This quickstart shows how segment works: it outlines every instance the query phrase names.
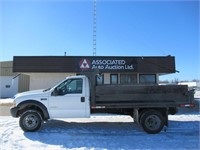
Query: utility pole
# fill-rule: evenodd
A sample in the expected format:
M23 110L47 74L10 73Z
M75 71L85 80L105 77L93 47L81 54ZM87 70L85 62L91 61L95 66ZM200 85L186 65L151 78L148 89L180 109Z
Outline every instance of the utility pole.
M96 42L97 40L96 39L97 33L96 28L97 24L97 20L96 16L97 18L96 13L96 0L93 0L93 56L96 56L96 44L97 46Z

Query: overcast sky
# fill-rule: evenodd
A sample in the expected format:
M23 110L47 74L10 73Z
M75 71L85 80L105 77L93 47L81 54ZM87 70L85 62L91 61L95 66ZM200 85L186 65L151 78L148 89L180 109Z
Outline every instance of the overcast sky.
M174 1L158 0L152 1L144 0L140 1L132 0L123 1L117 0L107 1L97 0L97 56L164 56L171 55L176 57L176 69L181 72L173 75L165 75L160 79L172 79L176 78L183 80L200 79L200 75L199 30L199 1ZM93 41L92 37L93 29L93 1L91 0L32 0L0 0L0 61L12 60L14 56L63 56L65 51L68 56L91 56L93 53Z

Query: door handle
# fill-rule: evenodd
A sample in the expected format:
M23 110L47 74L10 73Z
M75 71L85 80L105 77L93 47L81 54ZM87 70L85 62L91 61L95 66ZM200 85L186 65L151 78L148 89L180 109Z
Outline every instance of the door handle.
M85 97L81 97L81 102L85 102Z

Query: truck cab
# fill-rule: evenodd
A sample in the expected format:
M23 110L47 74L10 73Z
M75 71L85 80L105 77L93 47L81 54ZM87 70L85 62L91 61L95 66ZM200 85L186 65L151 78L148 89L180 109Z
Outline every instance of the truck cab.
M48 97L45 99L48 99L48 107L50 118L81 118L90 117L90 97L89 82L87 77L85 76L73 76L68 78L51 89L49 90Z

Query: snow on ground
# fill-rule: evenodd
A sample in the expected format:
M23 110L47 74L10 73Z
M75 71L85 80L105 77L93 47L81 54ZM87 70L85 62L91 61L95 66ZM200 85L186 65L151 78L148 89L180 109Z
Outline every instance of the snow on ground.
M4 105L8 104L13 103L13 99L9 98L5 99L0 99L0 105Z
M180 110L178 114L169 116L169 126L165 133L165 128L160 134L151 135L146 133L134 123L131 117L122 115L94 115L89 119L72 119L52 120L44 124L41 129L37 132L23 132L19 126L19 118L13 118L10 116L0 116L0 150L25 150L29 149L34 150L38 149L49 150L60 150L73 149L77 150L98 149L109 149L113 150L120 149L125 149L132 150L138 149L159 150L163 149L170 150L185 150L183 149L192 150L200 150L200 137L199 139L200 131L200 116L199 107L200 99L196 99L195 102L197 105L197 107L193 109L189 109L185 108ZM4 102L3 107L6 107L6 102ZM1 102L5 100L0 100ZM6 101L10 102L9 100Z
M7 116L0 117L0 149L2 150L13 149L17 150L30 149L45 149L43 150L52 149L76 149L80 150L91 149L114 149L112 150L121 149L147 149L151 150L156 149L181 149L200 149L199 140L199 132L200 114L198 111L194 111L194 112L178 114L169 116L169 127L165 133L164 129L160 134L151 135L146 133L140 128L134 124L131 117L122 115L95 115L88 119L72 119L52 120L47 123L43 124L42 128L37 132L30 132L24 133L20 128L18 124L18 119Z

